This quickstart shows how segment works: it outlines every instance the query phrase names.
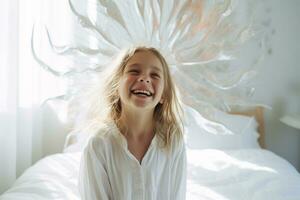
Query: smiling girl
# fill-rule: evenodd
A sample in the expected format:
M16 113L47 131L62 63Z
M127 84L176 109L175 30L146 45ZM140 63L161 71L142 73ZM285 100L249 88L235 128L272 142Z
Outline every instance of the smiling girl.
M104 117L103 125L90 139L85 149L81 160L79 186L82 199L91 200L172 200L185 200L186 186L186 152L183 137L181 118L181 109L168 66L164 58L156 49L148 47L137 47L127 50L108 78L105 84L104 97L107 102L108 115Z

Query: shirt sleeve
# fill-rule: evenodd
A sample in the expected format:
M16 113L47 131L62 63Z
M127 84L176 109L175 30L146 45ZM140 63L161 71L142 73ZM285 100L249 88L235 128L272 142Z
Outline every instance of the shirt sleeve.
M179 148L177 152L174 156L174 161L171 167L172 168L172 172L173 174L171 178L171 199L178 200L185 200L186 198L186 192L187 166L186 149L185 144L183 141L179 143Z
M99 148L99 144L96 142L95 138L91 138L84 150L81 160L80 164L79 179L79 190L82 200L90 200L95 199L108 200L112 199L112 192L107 173L105 168L103 152L99 152L101 148Z

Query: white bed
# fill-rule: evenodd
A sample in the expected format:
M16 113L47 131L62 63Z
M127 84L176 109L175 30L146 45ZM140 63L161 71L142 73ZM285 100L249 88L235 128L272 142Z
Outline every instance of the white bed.
M234 120L234 125L239 124L231 129L242 133L232 135L220 134L222 135L213 134L208 137L203 129L199 130L200 120L201 116L196 113L192 110L188 110L188 122L186 126L187 137L186 138L188 161L187 200L249 200L247 199L262 200L268 199L277 200L300 200L300 175L294 167L282 158L267 150L260 148L259 145L252 142L248 142L245 140L257 140L257 134L251 130L257 127L256 121L249 117L235 117L235 115L222 114L218 115L224 119L223 123L230 127L230 123ZM57 154L49 156L41 160L27 170L15 183L9 190L0 197L1 200L54 199L80 199L77 187L77 180L79 168L79 163L83 144L76 143L67 148L65 153Z
M299 200L300 194L300 175L288 162L269 151L254 149L230 150L218 150L209 149L205 150L188 150L188 173L187 200L221 200L234 199L238 200L245 199L266 200L264 199L281 200ZM51 199L80 199L77 187L77 178L81 153L72 153L56 154L43 159L30 168L15 182L14 186L3 195L0 200L4 200Z

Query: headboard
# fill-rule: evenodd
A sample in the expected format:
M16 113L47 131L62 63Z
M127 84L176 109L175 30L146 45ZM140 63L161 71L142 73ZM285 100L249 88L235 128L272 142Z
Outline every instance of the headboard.
M261 148L266 148L265 143L265 130L264 119L264 115L263 110L264 108L260 106L259 106L252 109L248 109L240 111L240 110L235 111L237 110L230 111L231 114L234 114L243 115L256 117L255 118L258 124L258 132L260 137L259 137L258 141Z

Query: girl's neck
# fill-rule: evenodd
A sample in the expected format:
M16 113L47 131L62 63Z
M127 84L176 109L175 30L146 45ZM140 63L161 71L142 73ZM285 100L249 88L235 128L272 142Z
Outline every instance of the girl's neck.
M123 109L121 114L120 121L121 131L123 135L127 138L136 139L142 139L146 137L153 136L154 132L153 111L146 111L142 109L137 110L133 111Z

